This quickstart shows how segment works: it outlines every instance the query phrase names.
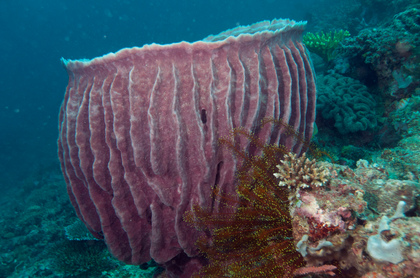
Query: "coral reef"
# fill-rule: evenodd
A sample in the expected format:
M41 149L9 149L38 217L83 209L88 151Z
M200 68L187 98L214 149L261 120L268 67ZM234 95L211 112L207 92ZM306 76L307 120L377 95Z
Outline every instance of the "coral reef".
M349 74L358 79L371 84L377 82L384 94L392 96L401 95L406 95L413 91L420 78L420 71L418 67L420 57L419 52L420 40L417 35L420 31L420 25L417 18L420 16L420 5L415 5L394 16L390 21L375 28L367 28L361 31L358 35L344 40L337 51L342 53L340 56L349 58L351 72Z
M318 113L325 119L334 119L334 127L342 134L363 131L377 127L377 117L375 113L375 109L376 103L373 97L369 93L366 86L354 79L337 74L330 74L323 76L318 76L317 81L318 92L317 107Z
M325 0L316 1L309 27L313 33L323 30L341 29L348 30L353 35L337 45L336 51L313 56L318 75L318 111L320 131L314 140L329 150L337 164L319 161L319 150L310 149L302 158L282 148L276 150L284 155L274 161L268 153L277 148L265 146L267 156L250 158L248 164L237 177L242 179L241 185L233 195L221 190L208 191L216 198L214 207L194 207L190 220L206 234L198 244L203 256L196 260L210 260L210 264L201 270L202 277L209 276L272 277L325 277L335 275L341 278L400 277L406 278L420 277L419 239L420 221L420 47L420 8L415 0L344 0L334 5L325 5ZM159 265L153 261L138 266L126 265L114 259L101 242L92 238L75 214L66 195L66 188L57 166L45 168L21 182L8 185L12 194L0 199L3 211L0 217L0 277L20 278L100 277L116 278L167 277L162 267L181 269L184 257L176 257L165 265ZM309 147L290 126L285 125L280 127ZM204 113L200 115L203 123L211 118ZM228 210L222 214L215 207L219 206ZM318 32L320 39L329 35ZM234 159L241 159L242 151Z
M336 55L335 51L338 46L344 38L350 36L350 32L342 30L338 30L333 32L331 31L326 33L322 32L314 33L307 32L303 37L303 41L306 46L309 50L309 51L314 53L320 56L327 63L331 61Z
M315 273L335 274L340 273L341 277L368 277L374 273L385 275L392 269L391 277L408 277L419 274L414 270L420 267L420 262L416 253L420 246L420 237L414 235L420 228L420 221L418 217L418 197L420 193L420 183L412 181L391 179L383 166L363 160L358 160L356 169L327 162L317 162L304 157L299 158L283 149L273 146L262 146L265 150L261 157L248 157L246 153L236 150L237 157L245 159L246 171L239 172L238 177L240 181L237 191L239 198L215 192L226 205L233 210L229 213L214 213L197 205L186 218L200 229L208 232L212 237L204 237L197 245L211 263L200 271L200 277L258 277L258 271L262 271L261 277L289 277L293 275L308 274L310 269L316 268ZM230 147L235 149L235 144L231 142ZM282 154L273 156L273 151ZM292 196L295 202L288 202ZM384 255L384 251L393 253ZM296 260L291 260L292 253ZM293 271L286 267L293 267Z
M214 215L202 210L202 225L212 220L214 225L210 231L218 233L212 241L206 241L201 250L211 250L209 243L217 243L223 252L219 255L209 252L209 258L219 258L219 262L223 267L224 259L231 258L226 262L251 260L254 264L263 258L273 255L272 260L265 260L264 265L269 277L283 277L285 266L294 265L294 276L321 274L328 275L337 274L341 277L370 277L374 275L388 277L419 277L420 261L418 257L420 220L419 205L420 185L418 180L399 180L390 177L384 160L385 166L360 159L355 169L326 162L310 163L311 167L328 170L330 174L322 186L313 186L302 188L296 202L290 204L287 194L292 194L295 187L279 186L279 180L273 175L280 169L275 165L281 165L280 159L275 161L254 157L257 166L242 169L243 187L239 188L241 199L218 192L219 200L232 209L230 214ZM7 211L2 215L0 244L2 248L0 271L1 277L87 277L152 277L162 270L152 263L141 268L124 265L112 258L100 241L67 241L63 227L77 228L72 210L64 196L65 187L58 172L46 172L43 177L27 180L27 187L34 187L31 192L22 202L7 206L12 211ZM391 247L401 251L397 261L392 257L380 257L378 252ZM232 239L236 239L241 249L228 249ZM232 218L234 210L240 206L243 214ZM277 148L266 146L266 158L270 157L269 150L273 151ZM254 254L257 243L266 249ZM258 268L248 269L253 278ZM306 165L300 159L300 163L286 162L290 165ZM72 273L63 274L70 265ZM286 155L287 149L276 150ZM229 271L238 271L233 264ZM290 161L290 156L281 160ZM24 203L28 206L24 208L19 205ZM261 169L271 169L267 173ZM400 205L401 201L405 203L405 207ZM372 245L368 248L369 238ZM229 264L222 269L230 268Z
M318 189L302 193L300 198L301 202L296 204L291 210L293 221L294 238L299 241L297 245L299 250L304 256L307 265L328 264L336 265L342 277L369 277L370 273L379 273L387 277L408 277L420 275L414 270L420 266L420 261L416 253L420 245L420 239L416 234L420 228L420 217L405 217L403 213L404 206L400 204L406 204L407 211L418 210L415 203L416 197L420 192L419 184L411 181L402 181L389 179L386 172L380 165L374 164L370 165L367 161L359 161L357 169L353 170L346 166L335 165L322 161L323 167L329 168L331 173L328 184ZM395 249L401 251L393 256L381 257L379 251ZM385 219L383 224L379 225L381 219ZM392 268L393 274L386 273ZM378 181L384 188L378 187ZM381 196L375 199L371 196Z
M401 135L402 139L398 142L394 148L386 148L375 154L373 158L374 161L383 165L391 177L395 179L403 179L415 181L420 181L420 148L419 144L420 140L420 95L419 97L420 89L417 89L415 93L412 97L405 99L402 106L390 107L395 110L389 114L388 121L394 131ZM401 102L397 102L399 105Z
M411 146L408 150L401 146L402 142L410 144L415 138L407 139L408 131L416 133L410 126L414 126L418 122L419 114L420 55L419 51L420 41L418 34L420 27L418 19L420 15L420 5L409 5L409 1L375 1L363 1L363 17L366 21L366 25L360 30L350 30L352 37L344 39L337 49L337 57L327 64L321 62L315 54L314 65L317 71L324 74L318 76L318 114L317 124L321 131L315 140L330 151L338 156L337 161L341 163L354 166L358 158L371 159L378 156L373 149L388 148L381 157L394 166L387 164L388 170L396 178L404 178L396 173L401 173L400 169L405 169L406 175L413 175L417 178L416 153ZM344 127L343 117L359 121L353 106L349 105L347 116L343 113L345 109L337 108L335 103L344 103L338 100L330 103L329 109L324 109L324 102L328 103L331 98L337 98L331 90L328 95L322 84L325 76L333 76L338 73L349 78L357 80L365 86L364 90L369 90L365 94L369 99L373 97L376 103L368 101L363 103L364 112L371 116L366 121L354 126L357 132L351 132ZM367 18L377 18L381 14L388 14L380 18L380 22L373 23ZM335 129L348 136L336 136ZM355 7L349 12L354 13L359 9ZM381 7L386 7L386 12L380 11ZM355 146L350 148L339 146ZM395 16L391 16L391 11ZM330 111L335 108L334 112Z

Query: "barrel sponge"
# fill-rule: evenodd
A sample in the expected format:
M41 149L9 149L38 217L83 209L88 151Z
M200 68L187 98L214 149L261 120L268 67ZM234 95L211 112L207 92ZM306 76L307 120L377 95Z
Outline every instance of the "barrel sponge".
M317 78L317 88L318 92L317 107L318 112L325 119L334 119L335 123L334 125L342 135L344 134L372 129L377 126L377 117L374 111L376 103L374 99L369 93L366 86L354 79L337 74L329 74L324 76L322 75Z

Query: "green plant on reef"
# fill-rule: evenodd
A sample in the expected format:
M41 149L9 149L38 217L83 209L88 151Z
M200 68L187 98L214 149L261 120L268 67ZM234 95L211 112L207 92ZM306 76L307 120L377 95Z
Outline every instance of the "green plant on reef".
M334 59L336 54L334 52L337 47L343 40L345 38L350 36L350 32L342 30L332 32L324 33L323 31L315 33L309 33L311 32L306 33L303 37L303 43L305 44L309 51L314 53L320 56L327 63Z

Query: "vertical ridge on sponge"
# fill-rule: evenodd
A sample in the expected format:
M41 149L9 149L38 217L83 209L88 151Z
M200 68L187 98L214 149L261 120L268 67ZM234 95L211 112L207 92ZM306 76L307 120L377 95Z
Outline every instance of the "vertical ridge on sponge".
M139 264L153 259L159 263L165 263L183 251L190 256L198 255L194 245L199 233L185 224L181 217L195 203L215 209L221 209L211 200L213 186L217 186L225 193L235 193L235 174L238 162L229 151L219 146L218 139L229 134L232 129L242 127L250 131L267 143L281 144L299 154L306 149L300 141L285 133L285 129L271 124L259 125L263 119L269 117L282 120L291 126L307 140L311 138L315 116L315 97L314 76L309 58L300 38L304 25L291 21L274 20L232 30L196 43L183 42L169 45L150 45L139 48L126 49L88 61L63 61L69 74L69 82L60 112L58 150L62 168L71 202L79 217L96 237L104 238L111 252L119 259L128 263ZM255 150L244 139L238 139L238 147L254 154Z

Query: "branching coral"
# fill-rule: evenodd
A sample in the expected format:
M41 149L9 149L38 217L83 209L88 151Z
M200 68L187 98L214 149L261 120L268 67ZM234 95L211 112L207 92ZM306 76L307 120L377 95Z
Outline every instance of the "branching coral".
M330 174L329 170L321 166L317 166L315 158L311 160L306 157L306 153L303 153L301 157L297 157L297 155L293 153L287 153L276 167L277 167L277 172L273 174L279 181L277 186L289 188L289 199L291 204L299 199L300 193L299 195L300 189L320 187L326 183Z
M326 33L322 32L323 31L314 34L309 32L303 36L303 41L309 50L309 51L314 53L320 56L325 62L329 62L336 56L334 52L343 39L351 35L348 31L340 30L338 31L331 32Z
M310 159L306 157L306 153L303 153L301 157L297 157L297 155L293 153L285 154L283 160L280 160L280 164L276 165L278 172L273 174L279 181L279 186L286 186L290 189L297 190L295 189L303 188L318 187L323 185L327 180L329 173L328 169L321 166L317 168L315 159L310 160Z

